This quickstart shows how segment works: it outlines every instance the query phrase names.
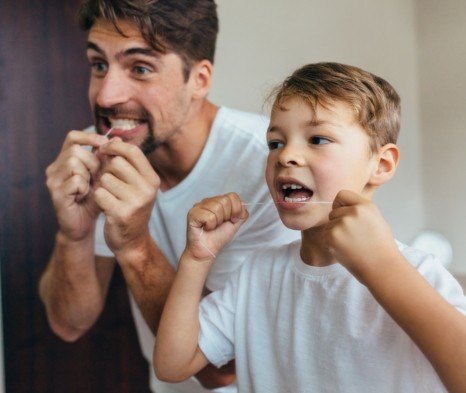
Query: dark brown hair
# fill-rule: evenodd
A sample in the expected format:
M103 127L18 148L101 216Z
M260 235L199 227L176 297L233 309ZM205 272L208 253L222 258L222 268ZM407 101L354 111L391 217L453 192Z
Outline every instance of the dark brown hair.
M194 62L206 59L213 63L218 29L217 9L214 0L85 0L81 5L78 16L80 27L88 31L98 19L110 21L121 34L121 30L118 27L118 20L124 20L134 23L139 29L143 37L151 47L162 53L172 52L180 55L184 63L185 78L189 77L189 72Z
M341 101L349 104L354 111L356 120L368 133L371 139L371 148L374 150L388 143L396 143L399 134L400 124L400 98L394 88L385 80L359 68L338 63L325 62L306 65L298 69L281 84L273 93L274 101L272 110L280 109L287 99L294 97L300 97L311 106L314 111L318 105L325 107L333 101Z

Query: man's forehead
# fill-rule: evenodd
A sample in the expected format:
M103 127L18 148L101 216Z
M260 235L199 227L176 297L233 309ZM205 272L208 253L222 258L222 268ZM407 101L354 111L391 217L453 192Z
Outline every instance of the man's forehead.
M89 41L100 40L105 40L109 39L114 40L136 42L147 47L148 44L142 35L137 25L136 24L126 20L118 20L117 22L118 30L111 21L100 19L98 19L94 24L89 31Z

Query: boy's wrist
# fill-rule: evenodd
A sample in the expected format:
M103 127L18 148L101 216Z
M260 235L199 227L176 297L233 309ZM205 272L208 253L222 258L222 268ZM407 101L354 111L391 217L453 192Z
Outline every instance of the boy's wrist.
M214 257L209 257L201 260L195 257L186 249L181 256L178 269L178 272L182 272L190 274L193 278L197 278L204 283L206 280L214 261Z

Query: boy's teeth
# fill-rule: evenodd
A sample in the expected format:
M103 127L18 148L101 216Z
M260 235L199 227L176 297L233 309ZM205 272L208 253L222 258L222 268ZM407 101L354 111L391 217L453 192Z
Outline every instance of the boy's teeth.
M285 202L291 203L302 202L306 201L306 200L310 198L301 197L295 198L288 197L284 197Z
M286 190L287 189L302 189L303 187L301 185L297 184L283 184L282 187L282 189Z
M111 128L118 129L126 131L134 128L139 125L139 122L135 120L131 119L109 119L111 124Z

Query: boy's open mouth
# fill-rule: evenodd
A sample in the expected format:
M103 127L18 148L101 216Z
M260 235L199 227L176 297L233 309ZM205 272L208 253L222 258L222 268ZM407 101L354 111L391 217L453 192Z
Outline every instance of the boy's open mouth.
M306 202L310 200L313 195L313 191L300 184L294 183L285 183L281 185L279 192L281 200L287 203L295 203Z

